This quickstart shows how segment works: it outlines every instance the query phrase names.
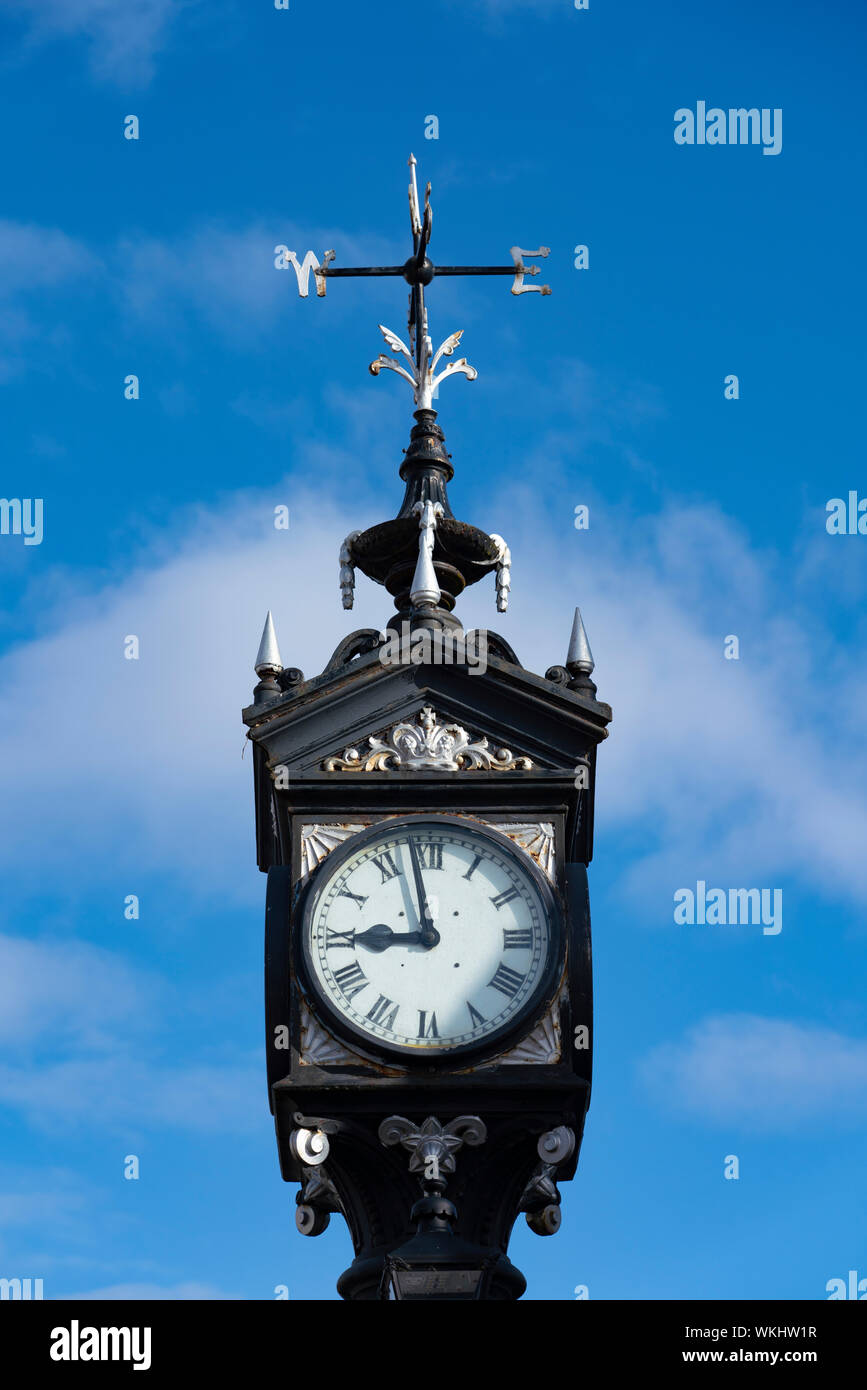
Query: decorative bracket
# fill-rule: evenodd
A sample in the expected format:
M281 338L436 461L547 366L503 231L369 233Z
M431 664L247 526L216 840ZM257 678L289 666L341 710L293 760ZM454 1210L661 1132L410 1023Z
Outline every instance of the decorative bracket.
M313 1167L304 1166L302 1170L303 1178L302 1186L296 1197L296 1226L300 1234L313 1237L322 1234L329 1226L331 1213L343 1212L342 1202L332 1180L323 1166Z
M296 1127L290 1134L289 1143L290 1151L302 1166L302 1187L296 1198L296 1227L305 1236L320 1235L328 1227L331 1212L343 1211L338 1192L323 1166L330 1152L329 1134L334 1135L340 1130L337 1121L303 1116L299 1111L292 1115Z
M560 1126L541 1135L537 1145L540 1162L528 1181L521 1197L518 1210L525 1212L528 1226L536 1235L547 1236L555 1234L559 1229L561 1222L560 1208L561 1198L555 1179L556 1169L570 1157L575 1150L576 1142L574 1131L566 1126Z
M289 1142L290 1152L301 1164L313 1167L323 1164L326 1160L330 1151L328 1135L337 1133L339 1128L338 1123L330 1120L305 1117L297 1111L292 1118L296 1128L291 1132Z

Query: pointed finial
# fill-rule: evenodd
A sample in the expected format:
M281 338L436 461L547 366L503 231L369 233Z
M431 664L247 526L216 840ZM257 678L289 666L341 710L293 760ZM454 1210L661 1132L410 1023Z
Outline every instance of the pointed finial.
M588 676L593 672L595 665L580 610L576 606L566 662L566 667L573 675L578 673Z
M436 520L443 515L443 504L429 500L415 502L412 513L419 516L419 546L418 559L411 587L410 600L414 607L439 604L441 593L432 559L435 541Z
M283 670L281 659L271 612L268 611L254 668L257 675L261 678L267 675L275 675Z

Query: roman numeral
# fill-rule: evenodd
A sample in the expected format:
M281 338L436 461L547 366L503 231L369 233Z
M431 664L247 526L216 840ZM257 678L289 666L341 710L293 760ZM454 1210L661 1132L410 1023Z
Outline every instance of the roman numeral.
M367 900L366 896L359 895L352 892L347 888L344 888L339 891L338 896L344 896L356 902L360 910L362 910L364 904Z
M431 1013L430 1022L427 1022L427 1013L423 1010L419 1010L419 1021L418 1038L433 1037L439 1037L435 1012Z
M442 862L443 848L442 844L432 843L426 845L418 844L418 850L420 867L435 870L441 870L443 866Z
M466 1001L470 1016L473 1029L483 1024L487 1021L482 1014L478 1012L469 1001Z
M346 999L350 1000L367 986L368 981L358 963L354 962L333 972L334 977Z
M515 996L527 977L506 966L501 962L488 985L493 987L511 998Z
M514 928L503 928L504 945L504 949L513 949L528 948L532 947L532 943L533 933L531 928L524 929Z
M326 949L334 947L341 947L354 948L354 943L355 931L353 930L342 932L326 927Z
M380 994L377 1000L368 1013L367 1018L387 1029L392 1029L400 1006Z
M471 879L473 873L482 861L482 856L476 854L468 870L463 876L467 880Z
M510 887L499 894L490 899L498 911L505 904L519 896L518 890L514 887Z
M386 851L380 856L374 857L373 862L379 869L382 875L381 882L383 883L388 881L392 878L398 876L400 870L396 864L390 852Z

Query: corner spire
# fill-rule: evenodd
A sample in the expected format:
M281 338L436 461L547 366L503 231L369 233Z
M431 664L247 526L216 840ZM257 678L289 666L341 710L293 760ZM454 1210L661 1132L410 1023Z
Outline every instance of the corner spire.
M566 662L566 666L572 675L591 676L595 665L579 607L576 606Z
M254 667L256 673L260 678L279 674L283 668L271 612L268 610Z

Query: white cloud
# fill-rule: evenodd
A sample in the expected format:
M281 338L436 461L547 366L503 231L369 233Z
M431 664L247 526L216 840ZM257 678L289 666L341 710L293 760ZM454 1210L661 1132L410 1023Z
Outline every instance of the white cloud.
M54 227L0 219L0 383L28 366L44 370L52 364L51 348L61 349L68 370L71 343L79 336L80 286L87 286L89 313L97 306L106 337L134 324L137 333L152 332L183 361L189 350L188 334L203 330L244 351L267 342L277 322L288 314L297 327L297 343L315 342L317 332L332 331L348 310L352 289L330 292L328 318L324 318L312 285L308 301L300 300L294 271L275 269L275 246L286 244L300 254L313 247L321 257L327 248L338 249L338 265L395 260L400 255L393 244L375 234L358 239L333 228L300 228L280 217L270 224L262 220L235 228L218 222L201 222L168 240L142 232L118 236L96 249ZM248 390L239 394L237 409L266 426L284 414L286 402L269 403ZM169 415L183 414L191 402L180 383L159 393L162 406ZM372 336L370 356L375 356L380 344ZM88 340L92 341L93 325L88 321Z
M615 707L611 735L598 754L597 831L602 848L627 827L644 847L623 885L652 917L654 903L671 905L672 891L701 877L732 885L777 885L786 874L836 900L867 901L867 862L860 848L867 840L867 749L863 721L843 738L827 717L825 661L835 667L834 698L845 705L849 688L864 684L863 651L835 641L823 625L815 588L801 593L790 572L776 580L777 557L756 552L737 528L713 506L664 506L656 515L633 517L596 507L589 532L569 535L572 487L563 497L561 513L540 521L531 496L506 500L507 513L518 520L507 533L515 558L511 628L519 655L540 670L547 659L563 660L569 600L580 602L596 660L599 695ZM724 660L724 636L740 633L741 659Z
M286 664L323 665L345 629L337 582L337 550L349 524L327 505L287 484L266 497L239 496L225 510L187 514L185 531L160 565L137 569L97 594L78 596L43 639L15 649L0 666L1 757L19 803L0 850L10 875L41 822L56 864L79 866L99 826L103 863L135 870L169 865L190 881L185 864L198 866L192 875L209 895L256 895L262 890L252 859L250 760L242 760L245 742L239 711L252 700L254 659L266 610L273 608ZM31 661L48 661L52 670L64 673L64 699L51 704L51 739L36 734L41 717L31 699L29 713L12 705L32 683ZM273 507L286 501L291 509L290 531L274 531ZM140 660L124 659L124 638L132 633L140 639ZM311 447L311 466L326 467L329 461ZM389 601L383 594L377 604L377 618L384 618ZM46 800L44 786L54 784L61 768L60 783Z
M82 1057L51 1064L0 1065L0 1103L24 1112L35 1126L51 1129L60 1121L87 1125L91 1129L139 1131L157 1128L204 1133L250 1133L262 1124L263 1066L173 1065L138 1060L123 1039L114 1055L96 1058Z
M684 1109L710 1122L769 1131L798 1130L811 1121L862 1121L867 1111L867 1039L852 1038L823 1027L748 1015L731 1014L708 1018L691 1030L681 1042L656 1046L644 1060L639 1070L654 1101Z
M332 227L298 226L281 218L269 224L261 220L238 228L215 222L201 224L171 240L144 235L122 239L112 253L114 280L126 310L138 319L158 326L180 323L191 308L199 320L230 342L267 330L291 308L296 316L314 314L319 307L312 276L307 301L299 300L298 283L293 269L275 269L275 247L285 244L300 257L310 248L321 258L329 247L337 250L337 265L365 264L397 259L393 245L379 236L352 236ZM347 291L332 288L329 295L331 326Z
M109 952L84 943L45 939L37 942L5 935L0 937L0 1040L5 1046L29 1049L40 1036L50 1037L54 1046L71 1037L82 1048L100 1047L106 1043L106 1029L116 1028L130 1017L146 1018L153 1008L154 984L144 972L137 972Z
M55 1230L67 1225L70 1215L80 1212L85 1205L85 1198L82 1193L71 1189L71 1175L59 1170L46 1170L39 1174L40 1188L22 1191L19 1184L14 1191L0 1191L0 1231L5 1232L15 1228L24 1228L50 1221Z
M26 24L25 45L31 48L50 41L81 38L86 41L91 68L97 78L119 86L146 84L153 77L155 58L165 44L171 23L190 6L190 0L138 0L130 5L118 0L6 0L6 10L20 15Z
M58 229L0 219L0 292L4 297L33 289L56 286L60 282L92 271L98 263L92 253L85 245Z
M80 281L93 278L99 270L99 259L83 244L58 229L0 219L0 383L16 375L29 357L44 356L47 347L64 344L67 331L58 315L57 292L59 287L72 288ZM41 311L48 290L50 310L47 319Z
M273 248L276 243L273 229L259 225L236 229L215 225L195 228L185 238L170 241L145 235L120 241L115 254L116 281L127 309L135 316L159 324L180 317L191 305L206 324L230 337L236 331L266 328L285 308L287 293L295 276L275 270Z
M0 1168L0 1272L11 1274L19 1270L22 1274L46 1278L45 1292L50 1298L55 1286L50 1273L68 1257L57 1255L57 1250L73 1243L87 1247L106 1221L116 1227L126 1218L107 1208L106 1193L83 1179L80 1173L48 1163L44 1165L34 1161L33 1153L24 1156L27 1161L18 1165L2 1164ZM91 1264L86 1256L74 1256L71 1261L79 1265ZM45 1233L50 1233L49 1250L42 1243ZM96 1261L96 1267L102 1271L104 1265Z
M237 1132L253 1128L260 1119L261 1067L233 1059L222 1065L221 1048L216 1060L203 1063L188 1054L182 1066L155 1056L156 1045L172 1035L168 1029L175 988L154 974L134 967L112 953L85 944L59 940L30 941L3 935L0 939L0 1037L8 1060L0 1066L0 1103L23 1111L37 1125L53 1128L58 1119L109 1129L162 1127L199 1132ZM187 1008L197 1009L197 991L188 993ZM0 1225L4 1217L0 1198Z
M513 610L505 620L495 616L490 582L468 593L460 605L466 624L489 623L503 632L529 667L541 671L564 656L573 601L580 601L596 658L600 696L615 705L614 729L599 753L598 823L603 848L622 829L645 846L624 885L669 917L673 890L700 877L730 886L776 886L786 874L836 900L867 901L865 731L851 728L842 742L828 721L818 662L833 661L836 699L845 708L848 689L864 685L863 656L835 642L791 586L783 609L771 565L715 508L669 508L635 521L596 518L589 533L574 532L568 495L558 516L539 516L529 491L498 494L495 514L473 519L507 534L514 554ZM75 860L98 836L105 852L132 870L161 864L196 892L257 902L262 888L252 867L251 778L238 711L251 695L251 664L266 608L273 608L284 661L315 675L350 626L381 626L391 606L388 596L360 577L358 611L347 622L336 585L336 550L347 531L382 516L332 504L337 488L325 483L326 497L288 482L266 496L242 493L221 507L190 514L155 546L151 563L43 618L46 635L13 651L0 666L0 758L19 811L0 849L10 879L41 828L57 864ZM310 444L307 475L324 475L352 455ZM742 634L741 661L723 660L723 637L733 630ZM271 518L277 501L291 505L291 529L275 533ZM140 636L141 660L123 660L123 637ZM61 673L63 699L52 682L34 682L33 673Z

